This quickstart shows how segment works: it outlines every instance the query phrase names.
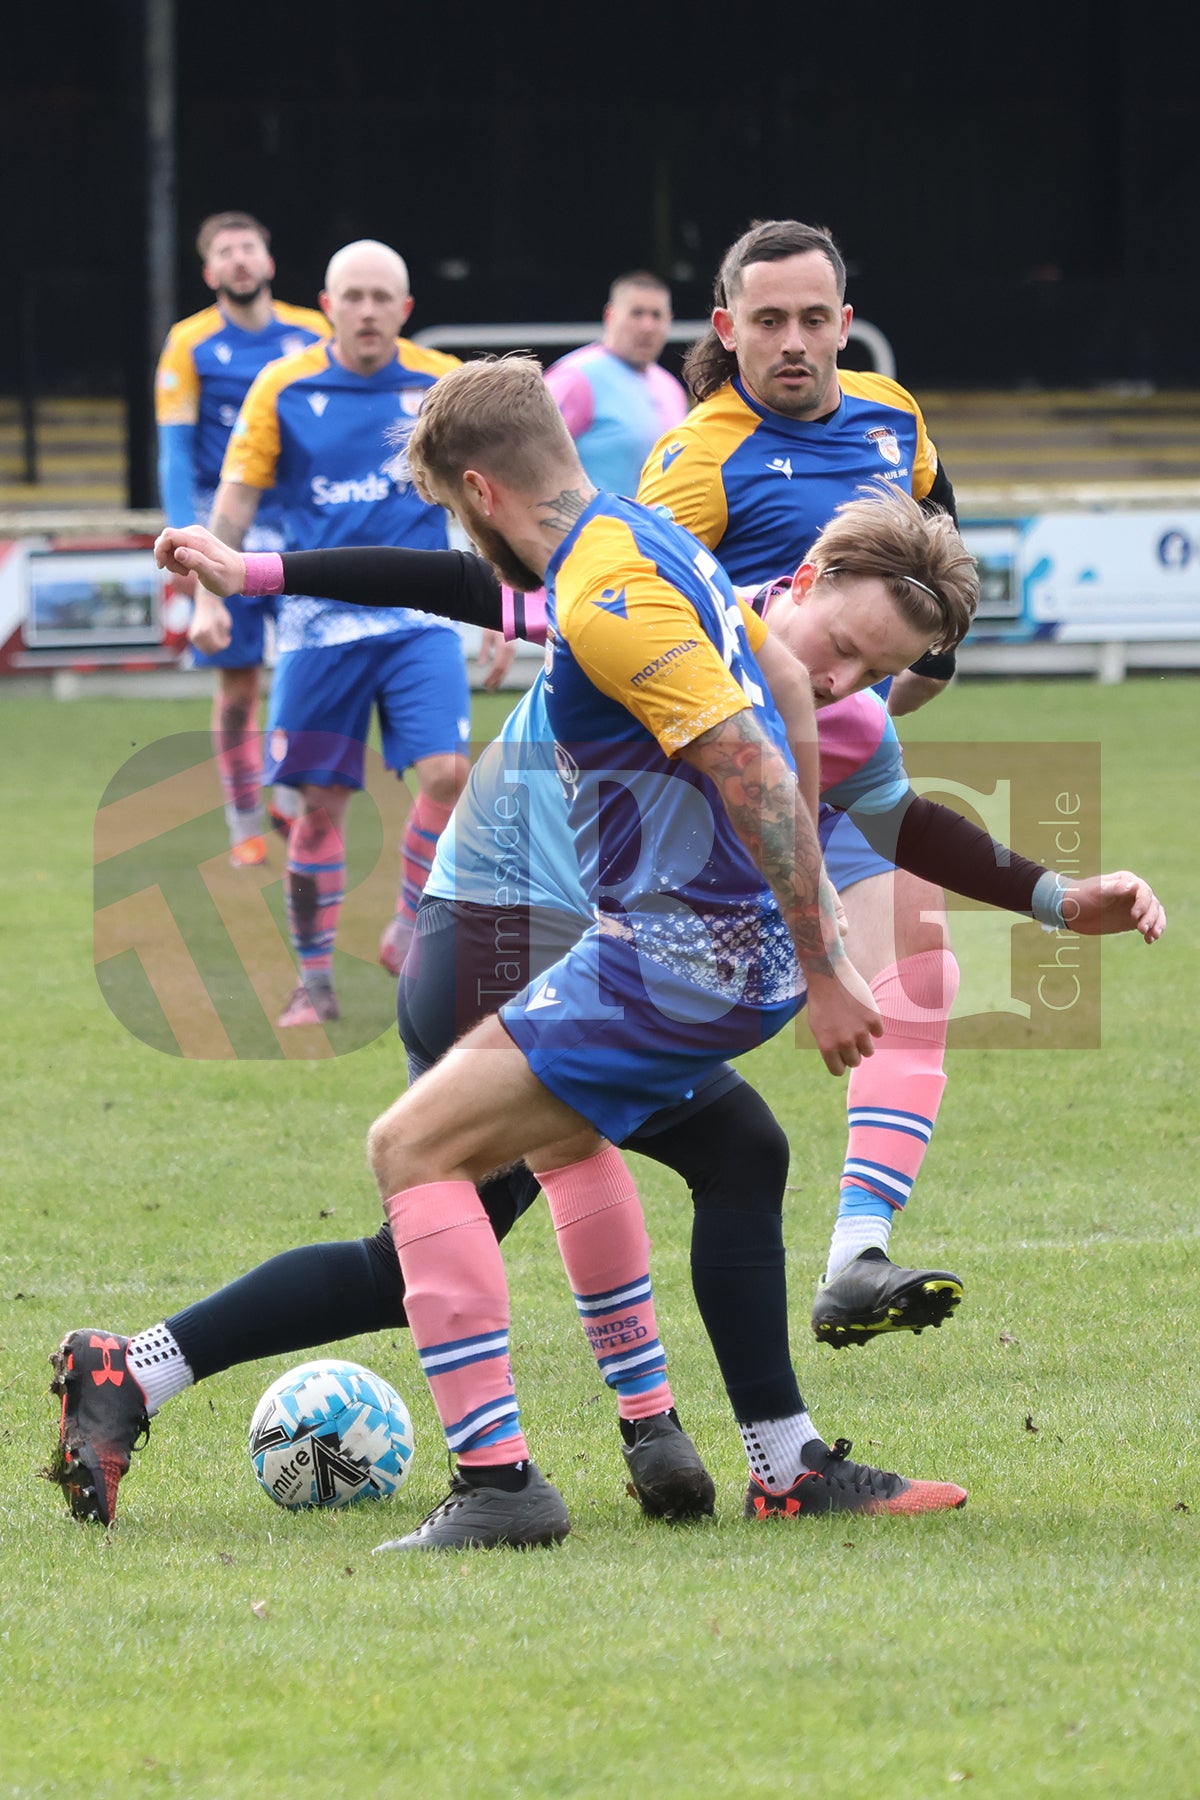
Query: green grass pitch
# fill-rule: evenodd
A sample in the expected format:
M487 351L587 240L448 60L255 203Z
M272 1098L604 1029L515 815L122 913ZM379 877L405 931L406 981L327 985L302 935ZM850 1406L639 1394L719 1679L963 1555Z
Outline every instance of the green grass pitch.
M515 1368L534 1452L568 1497L574 1532L557 1554L371 1559L372 1545L418 1518L444 1492L445 1454L411 1344L358 1338L340 1348L394 1380L413 1408L418 1446L411 1482L393 1504L335 1515L285 1515L254 1484L244 1434L258 1394L296 1356L227 1372L165 1407L125 1486L114 1531L79 1527L39 1473L55 1434L47 1354L72 1325L140 1329L285 1246L373 1231L379 1210L363 1157L364 1130L402 1080L394 1037L326 1062L190 1062L140 1043L107 1009L92 962L92 829L98 801L136 746L206 726L206 703L0 700L3 1056L0 1273L0 1796L376 1797L865 1795L1107 1796L1200 1794L1194 1729L1200 1702L1200 1485L1197 1452L1200 1281L1195 1191L1197 1037L1196 681L1141 679L1110 691L1086 683L963 684L903 728L908 738L1102 742L1104 865L1140 868L1167 902L1170 929L1154 949L1130 937L1103 946L1104 1042L1096 1051L955 1050L939 1129L895 1251L959 1271L967 1299L948 1328L840 1354L814 1345L806 1324L843 1152L844 1091L787 1038L748 1060L794 1145L788 1233L797 1367L817 1423L870 1462L964 1482L971 1503L954 1516L755 1525L739 1517L745 1464L688 1288L689 1204L671 1176L638 1162L652 1232L659 1312L679 1405L718 1482L718 1521L680 1530L645 1521L625 1492L611 1407L586 1352L542 1207L508 1239ZM387 1015L386 976L362 964L358 984ZM482 700L476 726L486 736L499 712Z

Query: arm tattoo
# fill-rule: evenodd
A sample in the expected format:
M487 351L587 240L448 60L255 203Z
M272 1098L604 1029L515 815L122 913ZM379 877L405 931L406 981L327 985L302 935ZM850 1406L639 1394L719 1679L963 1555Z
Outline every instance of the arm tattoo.
M564 488L555 496L538 503L537 511L540 525L567 534L589 504L597 490L589 485L581 487Z
M713 782L737 834L774 894L806 971L828 974L843 953L835 920L833 891L824 875L820 846L813 820L784 757L765 734L753 710L742 710L701 735L682 754Z

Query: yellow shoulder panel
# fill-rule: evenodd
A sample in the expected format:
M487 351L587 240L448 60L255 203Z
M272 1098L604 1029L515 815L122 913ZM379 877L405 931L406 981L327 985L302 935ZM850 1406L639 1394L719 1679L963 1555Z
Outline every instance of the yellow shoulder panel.
M871 371L839 371L839 384L844 392L857 397L876 400L911 414L916 418L917 442L912 475L912 494L918 501L929 493L937 473L938 459L936 449L928 435L920 406L912 395L892 379Z
M321 371L328 366L327 344L323 340L265 366L248 391L228 441L221 472L221 480L261 489L274 487L280 449L278 398L281 391L294 382Z
M643 468L637 498L645 505L665 508L676 522L686 528L713 550L721 541L728 525L728 509L723 480L723 466L757 427L760 420L728 384L692 410L681 424L663 435L653 447Z
M332 335L332 327L323 313L314 309L303 307L280 301L274 301L275 316L281 321L316 333L321 337L328 337Z
M158 362L155 381L155 416L158 425L193 425L198 419L200 388L193 353L197 346L221 330L225 322L218 308L213 305L176 323L169 332Z
M664 753L671 757L714 726L748 706L748 700L700 624L695 608L640 550L625 522L602 516L587 523L555 579L558 626L581 670L599 691L621 704L657 741Z
M401 365L413 371L438 377L445 375L461 365L461 358L415 343L411 339L401 338L397 340L397 351Z

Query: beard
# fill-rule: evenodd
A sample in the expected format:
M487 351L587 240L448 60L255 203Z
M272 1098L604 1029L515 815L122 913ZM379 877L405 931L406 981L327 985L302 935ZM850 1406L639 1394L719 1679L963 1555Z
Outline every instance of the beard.
M543 586L543 578L526 564L500 534L479 520L473 520L468 528L471 539L503 584L522 592L534 592Z
M238 305L247 305L253 303L260 295L267 285L265 281L259 281L241 290L225 285L220 286L217 291L219 297Z

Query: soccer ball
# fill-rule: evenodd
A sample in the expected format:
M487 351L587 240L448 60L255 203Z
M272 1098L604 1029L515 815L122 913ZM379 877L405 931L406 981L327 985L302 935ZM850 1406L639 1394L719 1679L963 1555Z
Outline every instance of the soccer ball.
M304 1364L283 1374L267 1388L254 1411L249 1430L249 1452L256 1476L268 1496L287 1509L314 1507L332 1508L393 1496L406 1481L415 1447L409 1410L397 1392L383 1378L350 1361L326 1360Z

